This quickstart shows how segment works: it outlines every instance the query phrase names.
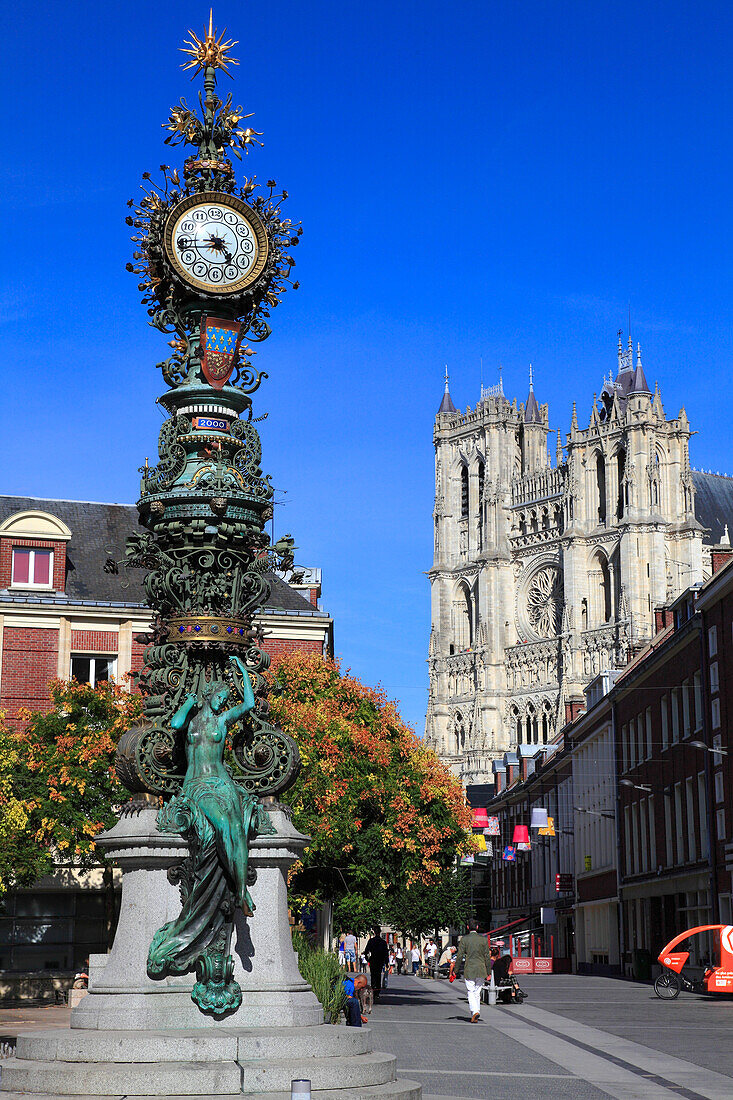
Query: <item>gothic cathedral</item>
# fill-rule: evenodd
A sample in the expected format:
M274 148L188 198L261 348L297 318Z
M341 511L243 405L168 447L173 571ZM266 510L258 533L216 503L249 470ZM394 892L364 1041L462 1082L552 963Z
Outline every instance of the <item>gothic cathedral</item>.
M635 362L630 339L626 352L619 337L617 375L604 381L599 401L594 397L588 428L580 429L574 404L564 452L558 432L554 464L548 449L548 406L538 404L531 381L526 404L507 400L500 385L484 391L475 409L456 410L447 385L434 426L435 462L434 561L430 573L432 612L426 740L468 785L492 782L492 761L508 750L545 743L563 726L586 685L598 672L623 667L654 633L655 610L710 573L710 528L695 501L699 490L708 502L720 481L729 500L731 479L690 470L689 458L690 426L684 409L673 419L666 418L658 388L649 391L638 348ZM712 531L716 542L728 541L727 530Z

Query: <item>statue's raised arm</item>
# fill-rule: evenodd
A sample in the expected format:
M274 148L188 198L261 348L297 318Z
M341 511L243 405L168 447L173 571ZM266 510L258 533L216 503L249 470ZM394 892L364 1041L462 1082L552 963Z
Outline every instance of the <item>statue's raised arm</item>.
M255 702L254 695L249 673L246 667L239 657L232 655L229 660L240 670L242 677L242 703L226 711L220 717L227 728L254 708Z

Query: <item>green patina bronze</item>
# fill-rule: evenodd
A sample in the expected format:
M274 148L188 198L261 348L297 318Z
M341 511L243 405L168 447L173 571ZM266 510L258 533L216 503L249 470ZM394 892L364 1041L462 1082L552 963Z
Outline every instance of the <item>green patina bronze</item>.
M185 836L190 855L168 875L181 888L182 914L157 932L149 949L148 972L153 979L197 970L193 999L201 1010L221 1017L242 1003L230 952L234 912L253 913L247 878L249 844L258 832L272 831L260 798L275 795L294 782L300 763L296 743L270 723L265 674L269 660L252 619L270 595L272 571L292 569L294 544L288 535L272 546L265 527L272 514L273 487L261 468L261 443L253 421L251 396L267 375L252 368L250 342L269 336L268 316L283 294L294 262L286 251L299 242L300 229L283 217L273 180L262 195L248 178L239 189L227 152L247 151L259 134L238 128L243 110L216 96L216 72L232 63L230 45L210 27L204 37L189 42L190 65L205 76L200 117L183 102L170 113L168 143L194 146L181 174L163 164L160 185L144 174L143 195L127 220L136 229L133 271L137 272L152 326L172 335L173 355L161 365L168 389L158 400L167 417L160 430L157 464L141 467L140 532L129 537L122 562L109 559L107 569L144 568L147 600L153 614L150 632L137 638L147 646L137 684L144 698L144 719L122 737L117 756L117 774L130 791L163 796L158 827ZM207 323L223 340L229 327L237 336L234 353L217 358L207 351ZM180 237L190 210L211 223L205 235Z

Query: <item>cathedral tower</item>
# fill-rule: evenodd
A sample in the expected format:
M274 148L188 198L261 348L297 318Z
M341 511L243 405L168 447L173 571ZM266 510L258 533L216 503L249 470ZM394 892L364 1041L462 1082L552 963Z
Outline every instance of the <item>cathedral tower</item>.
M531 369L527 402L519 405L505 396L501 385L483 391L476 409L456 410L447 384L434 426L435 460L434 562L430 571L432 623L429 651L430 686L425 738L468 784L490 782L493 761L512 748L545 744L564 723L571 702L599 671L621 667L653 634L654 610L703 577L703 528L695 516L695 487L689 463L690 428L684 409L676 419L666 419L659 393L649 391L638 348L623 349L619 335L617 376L609 375L592 404L588 428L580 429L574 405L564 452L559 437L554 463L548 454L549 410L536 399Z

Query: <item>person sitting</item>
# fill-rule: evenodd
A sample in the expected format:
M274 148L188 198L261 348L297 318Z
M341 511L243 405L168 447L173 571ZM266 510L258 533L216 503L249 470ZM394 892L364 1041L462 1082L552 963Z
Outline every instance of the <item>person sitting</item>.
M491 958L492 973L495 985L498 989L497 998L501 1003L509 1003L523 1000L526 995L519 987L512 971L512 959L510 955L501 955L499 947L492 947L490 952Z
M350 974L343 977L342 983L346 996L344 1007L347 1022L347 1026L353 1026L360 1027L368 1022L367 1016L362 1014L359 996L359 991L367 987L367 979L365 974Z

